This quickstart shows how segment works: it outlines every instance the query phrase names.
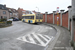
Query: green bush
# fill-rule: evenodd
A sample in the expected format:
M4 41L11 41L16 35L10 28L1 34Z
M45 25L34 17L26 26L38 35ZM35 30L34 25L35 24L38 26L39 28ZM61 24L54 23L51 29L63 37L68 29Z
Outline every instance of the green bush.
M7 24L12 24L12 21L7 21Z
M1 23L1 18L0 21Z
M7 19L0 19L0 21L7 21Z

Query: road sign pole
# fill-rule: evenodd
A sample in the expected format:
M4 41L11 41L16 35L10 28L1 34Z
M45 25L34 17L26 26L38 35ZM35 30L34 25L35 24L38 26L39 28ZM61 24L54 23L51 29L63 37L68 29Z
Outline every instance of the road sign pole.
M59 7L57 7L57 27L59 24Z

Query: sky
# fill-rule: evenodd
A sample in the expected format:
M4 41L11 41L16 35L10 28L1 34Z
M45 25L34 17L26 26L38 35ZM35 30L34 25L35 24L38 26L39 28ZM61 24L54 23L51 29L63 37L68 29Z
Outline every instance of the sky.
M71 2L71 0L0 0L0 4L4 4L2 5L6 4L6 8L7 7L18 9L19 7L24 9L25 10L29 10L34 11L32 10L38 11L39 8L39 12L46 13L44 12L53 13L51 12L58 10L55 8L59 7L59 10L63 10L62 9L66 11L69 9L67 7L71 5L72 5ZM36 7L37 7L37 8L36 9Z

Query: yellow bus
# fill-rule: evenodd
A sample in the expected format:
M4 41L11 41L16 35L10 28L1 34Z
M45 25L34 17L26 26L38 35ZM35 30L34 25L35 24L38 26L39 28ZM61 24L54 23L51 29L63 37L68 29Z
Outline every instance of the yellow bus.
M43 19L43 15L41 14L25 14L27 15L22 15L22 20L23 22L32 23L42 23Z

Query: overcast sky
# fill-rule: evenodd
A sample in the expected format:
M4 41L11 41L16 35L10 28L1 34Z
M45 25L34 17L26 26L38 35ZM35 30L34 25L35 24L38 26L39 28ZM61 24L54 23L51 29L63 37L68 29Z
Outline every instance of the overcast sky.
M4 4L2 5L6 4L7 7L18 9L18 7L23 8L25 10L33 10L38 11L38 9L39 7L39 12L45 13L44 12L48 11L46 12L53 13L51 12L56 11L56 8L59 7L61 11L61 9L63 9L67 11L69 9L67 8L70 4L71 6L71 0L0 0L0 4ZM38 8L36 8L37 6Z

